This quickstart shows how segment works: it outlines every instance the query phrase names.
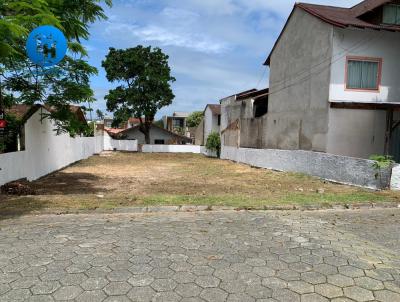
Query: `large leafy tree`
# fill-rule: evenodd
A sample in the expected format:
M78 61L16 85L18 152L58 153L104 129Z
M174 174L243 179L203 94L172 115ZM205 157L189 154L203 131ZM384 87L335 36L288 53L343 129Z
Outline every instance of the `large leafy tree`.
M6 107L16 103L32 104L37 103L45 103L54 108L48 117L56 121L57 131L67 131L74 134L77 123L76 118L69 110L69 104L73 103L78 104L94 101L93 92L90 86L90 76L97 73L96 68L90 66L86 60L87 52L80 42L89 38L89 25L95 21L106 18L101 3L111 6L111 0L34 0L28 1L2 0L0 6L0 107ZM68 41L69 52L63 61L59 63L55 72L49 72L34 64L26 57L25 44L27 36L32 29L45 24L51 24L62 30Z
M150 129L157 111L162 108L171 104L174 96L170 85L176 80L171 75L171 70L168 63L169 57L158 48L138 46L124 50L111 48L102 64L106 71L108 80L119 85L114 89L110 90L106 97L108 110L114 112L114 118L118 121L125 121L130 117L137 117L140 121L140 131L144 134L146 143L150 144Z
M188 116L187 121L187 125L190 127L194 128L198 127L201 122L203 119L203 112L201 111L195 111Z

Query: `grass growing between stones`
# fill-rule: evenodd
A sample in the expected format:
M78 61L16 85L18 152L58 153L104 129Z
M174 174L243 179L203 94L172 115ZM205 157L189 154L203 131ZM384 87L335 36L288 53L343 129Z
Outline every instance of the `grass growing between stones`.
M306 205L327 206L335 204L348 204L374 202L400 202L400 193L385 191L379 192L326 182L320 179L297 173L285 173L251 167L218 159L212 159L199 155L181 154L106 153L100 156L95 156L31 183L39 195L26 197L12 197L0 195L0 213L5 214L49 211L54 212L101 209L111 209L123 207L169 205L196 205L229 206L244 208L271 206Z

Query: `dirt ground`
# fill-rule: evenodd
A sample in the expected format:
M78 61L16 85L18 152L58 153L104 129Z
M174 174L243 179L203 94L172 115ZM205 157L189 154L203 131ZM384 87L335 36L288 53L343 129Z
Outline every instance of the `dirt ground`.
M119 207L143 205L182 205L186 204L207 205L222 205L242 207L258 207L264 205L329 204L390 201L400 201L400 194L387 191L379 192L326 182L316 178L294 173L284 173L251 167L223 160L207 158L201 155L185 154L106 153L105 153L75 164L65 169L47 176L32 183L32 187L37 191L37 196L20 197L0 196L0 210L2 214L23 211L39 211L44 209L67 210L104 208L109 209Z

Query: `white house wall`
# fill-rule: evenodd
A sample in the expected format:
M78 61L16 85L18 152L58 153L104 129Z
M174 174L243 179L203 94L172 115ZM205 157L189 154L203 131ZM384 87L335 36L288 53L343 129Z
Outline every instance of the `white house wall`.
M164 140L165 144L169 144L170 141L171 143L175 140L175 136L157 127L152 127L150 131L150 134L151 144L155 144L155 140ZM146 143L144 134L137 128L135 128L126 132L127 138L127 139L131 140L135 139L139 142L137 143L143 145Z
M54 131L55 127L51 120L47 119L41 120L41 112L49 113L43 109L39 109L25 124L25 151L0 154L0 185L23 178L26 178L31 181L63 168L77 161L87 158L104 150L104 140L102 135L97 135L94 137L77 137L73 138L68 134L64 133L60 135L56 135ZM123 145L125 141L117 142Z
M205 111L204 120L204 144L206 144L208 137L212 132L216 132L219 133L220 131L220 127L218 124L218 116L213 114L212 109L211 111L210 107L207 107Z
M29 180L34 180L69 165L74 162L87 158L96 153L96 149L101 148L101 143L94 137L80 137L72 138L67 134L62 134L57 136L53 130L55 127L52 122L48 119L41 120L41 108L25 123L25 151L12 153L0 154L0 185L15 180L22 178L26 178Z
M366 30L357 30L334 28L333 37L333 50L329 99L333 101L378 102L400 102L400 84L399 80L400 76L400 33ZM383 59L382 68L382 74L380 91L376 92L362 92L345 89L346 59L347 56L353 56L379 58Z

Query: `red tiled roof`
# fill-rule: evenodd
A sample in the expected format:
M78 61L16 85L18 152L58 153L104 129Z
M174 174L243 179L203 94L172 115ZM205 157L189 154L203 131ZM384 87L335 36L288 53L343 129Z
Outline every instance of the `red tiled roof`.
M400 26L380 24L374 24L361 19L360 17L369 12L385 4L394 1L386 0L365 0L351 8L347 8L331 6L302 3L295 4L294 8L285 26L275 44L264 65L269 65L271 56L291 17L296 8L301 9L325 22L335 26L343 28L350 27L356 27L362 29L369 29L393 31L400 31Z
M111 135L115 135L120 133L124 131L125 130L127 129L113 128L109 128L105 127L104 130Z
M131 124L136 125L136 124L140 124L140 119L138 118L129 118L128 122Z
M10 108L5 110L6 112L7 113L15 115L15 116L18 120L22 120L27 119L39 108L43 108L50 112L54 111L54 107L49 106L45 104L46 105L37 104L33 105L17 104L18 105L14 105ZM81 107L79 106L73 105L69 105L71 112L75 114L78 119L79 120L84 123L87 123L86 119Z
M22 120L28 112L32 107L33 106L21 104L17 104L8 109L5 110L6 113L14 115L18 120Z
M400 31L400 26L387 25L381 24L373 24L362 20L359 17L371 10L388 2L392 2L387 0L383 1L365 1L359 4L358 8L344 8L329 6L318 5L302 3L298 3L296 6L315 16L326 22L339 27L347 27L352 26L362 28L366 28L386 30L395 31Z

